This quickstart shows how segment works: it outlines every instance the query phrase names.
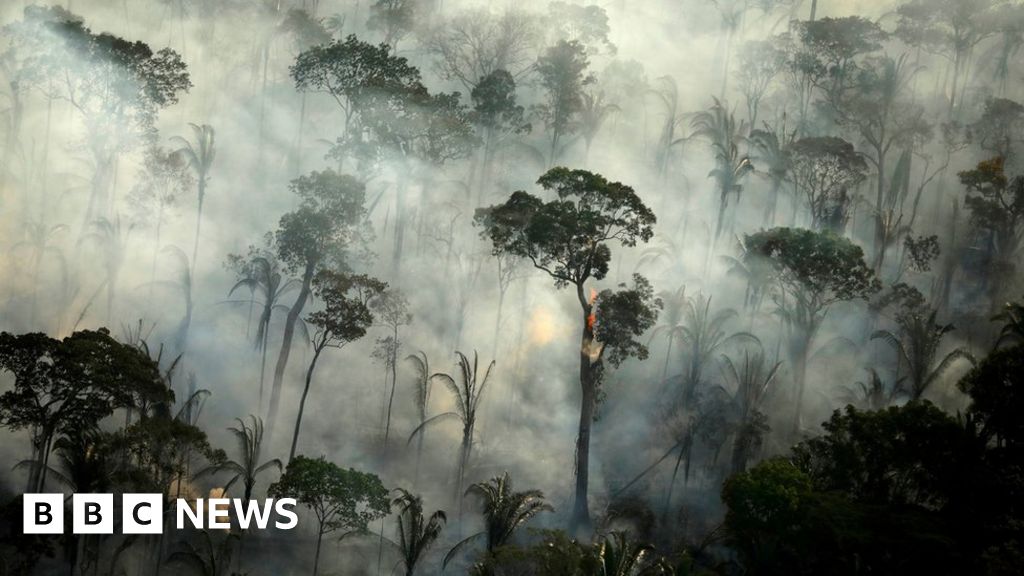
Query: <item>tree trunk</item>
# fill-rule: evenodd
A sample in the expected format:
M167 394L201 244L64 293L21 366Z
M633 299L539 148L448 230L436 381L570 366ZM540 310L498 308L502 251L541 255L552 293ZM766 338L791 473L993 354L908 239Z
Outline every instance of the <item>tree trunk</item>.
M281 349L276 363L267 416L267 438L272 440L279 405L284 374L288 361L296 323L309 296L312 279L316 268L316 262L307 262L301 288L296 300L288 312L282 337Z
M389 354L389 360L391 371L391 388L387 407L384 442L384 447L387 448L389 439L390 427L394 399L396 390L397 370L398 330L395 324L393 334L393 347Z
M295 457L297 442L299 436L301 423L304 412L304 408L310 387L312 376L314 372L317 361L323 349L323 346L317 346L306 374L304 390L301 397L293 435L289 457L289 463Z
M198 196L197 213L193 251L190 272L194 282L197 258L201 224L201 219L206 187L205 174L200 174L198 186Z
M595 343L591 319L592 305L584 295L582 283L576 286L583 313L583 324L580 354L580 376L581 396L580 415L576 451L576 471L575 494L570 526L570 532L577 535L589 533L592 527L588 505L589 463L590 437L596 403L596 383L595 365L592 361L591 350Z
M323 533L322 529L318 530L318 534L315 552L314 559L313 572L313 576L317 576L318 572L318 568L321 546Z

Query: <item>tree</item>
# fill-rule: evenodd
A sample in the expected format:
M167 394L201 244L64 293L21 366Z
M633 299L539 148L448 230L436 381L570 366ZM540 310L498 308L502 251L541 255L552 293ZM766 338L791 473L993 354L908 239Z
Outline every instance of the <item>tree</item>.
M352 34L343 41L336 40L328 44L313 46L301 52L289 70L298 90L302 92L313 91L326 93L336 102L345 114L344 134L347 135L362 112L379 100L391 100L404 97L406 92L423 90L419 71L404 58L392 55L390 47L386 44L376 46L359 40Z
M55 79L60 88L57 97L67 101L80 116L85 128L85 145L89 151L94 170L89 201L82 220L86 224L109 214L111 190L118 157L143 141L152 140L157 115L161 109L177 103L179 96L192 86L186 67L179 54L168 48L155 51L142 41L132 41L106 33L94 34L81 20L64 11L58 14L44 9L33 9L26 13L27 18L41 23L47 37L52 39L41 58L40 68L43 75Z
M150 282L155 280L157 256L161 248L161 236L164 220L191 188L194 183L192 176L188 172L188 160L183 154L158 147L153 147L147 151L144 161L144 169L140 171L138 182L130 191L128 199L135 211L134 221L151 223L154 230L153 261Z
M367 22L368 30L382 31L384 43L391 47L392 51L397 51L397 44L413 30L417 20L423 16L417 12L417 0L376 0L370 7L370 16Z
M226 495L236 483L242 485L242 501L250 502L257 479L261 474L276 468L279 473L283 470L282 462L276 458L260 463L264 431L263 421L254 415L250 415L250 425L240 418L236 418L237 427L229 427L228 430L238 443L239 460L226 460L215 464L197 473L197 478L209 474L227 472L232 475L223 488Z
M885 186L885 179L889 176L888 160L893 150L912 148L914 144L926 141L932 136L932 129L925 119L925 109L904 94L920 67L909 64L905 53L895 59L885 56L867 58L860 67L857 74L843 90L830 93L828 107L840 124L855 130L866 145L868 152L864 157L876 171L876 196L873 207L875 220L875 246L874 269L880 274L887 248L898 235L904 196L896 185Z
M582 46L588 54L597 54L603 51L614 56L617 50L609 37L611 31L609 26L607 13L604 8L596 4L582 5L559 1L555 1L548 4L547 29L552 40L561 41L576 42Z
M437 58L435 65L443 79L459 81L468 93L473 91L481 80L500 70L507 70L513 78L519 78L527 72L535 59L531 55L541 33L540 20L534 13L516 7L508 7L497 14L485 8L470 8L444 19L429 31L423 40L425 48Z
M397 381L397 371L398 355L402 344L398 330L412 322L412 315L408 310L408 301L399 289L391 289L380 292L373 297L369 304L372 311L376 313L381 323L390 333L390 345L386 346L386 353L385 364L390 370L391 389L387 403L384 443L385 449L388 443L393 403Z
M796 131L786 132L784 124L781 129L774 129L766 124L763 129L752 130L749 136L749 140L756 155L751 159L754 163L764 166L764 171L759 173L765 174L770 182L770 200L765 213L766 226L770 227L775 225L779 193L782 189L784 184L790 181L792 177L792 147L796 139Z
M767 266L770 271L775 292L774 297L780 313L790 329L790 351L796 395L794 422L794 431L800 430L807 358L815 336L830 307L837 302L866 298L879 290L879 282L864 261L862 249L846 239L832 233L780 227L745 236L746 253L743 259L750 264Z
M975 417L980 437L986 441L993 441L997 447L1013 450L1019 452L1024 443L1024 427L1016 416L1024 402L1023 386L1021 380L1024 373L1024 347L1018 345L995 351L981 361L959 381L958 388L971 397L971 404L967 413Z
M600 91L595 94L588 92L582 93L582 100L583 104L579 113L577 122L579 131L583 137L585 146L584 155L584 164L587 160L593 143L606 119L610 115L620 111L618 104L605 102L604 91Z
M418 421L417 428L421 429L418 435L416 473L418 478L420 461L422 456L423 441L426 432L422 429L427 420L427 412L431 389L434 381L446 375L442 373L431 373L429 361L425 353L421 351L416 354L407 356L405 360L413 365L416 375L414 400Z
M804 47L820 61L831 81L830 85L822 86L825 93L832 94L843 91L848 78L858 70L855 58L881 50L887 36L878 23L859 16L848 16L839 18L828 17L799 23L798 27L800 40Z
M971 223L983 244L990 276L986 280L991 305L996 306L1005 279L1011 278L1017 268L1016 257L1024 240L1024 176L1007 177L1004 170L1004 159L998 157L978 163L976 169L963 171L958 174L961 183L968 191L964 202L971 214Z
M540 84L545 92L545 100L531 109L532 113L544 123L550 135L549 165L553 165L559 150L559 145L562 139L575 133L574 121L583 108L583 88L597 80L591 75L586 73L589 63L584 47L579 42L562 40L549 48L537 61L535 69L540 79Z
M863 158L849 142L835 137L805 137L793 143L790 151L792 176L798 192L803 194L811 217L811 228L815 230L830 230L841 235L849 217L849 208L853 200L852 190L866 177L867 165Z
M980 118L974 123L970 127L981 149L1012 164L1015 158L1018 144L1021 140L1019 135L1024 127L1024 105L1012 100L1000 98L989 98L985 103L983 112Z
M472 364L462 352L456 352L459 381L458 383L450 375L441 373L434 375L444 383L454 397L456 411L443 413L422 422L410 435L410 440L423 432L427 426L447 419L456 418L462 423L462 439L456 477L455 498L459 502L463 490L465 474L470 460L480 402L495 365L494 360L489 364L481 376L479 369L478 357L475 351Z
M464 539L453 547L445 557L444 566L468 545L484 539L487 555L510 542L517 529L542 512L553 511L552 507L544 501L543 493L539 490L530 490L519 492L514 492L508 472L487 481L471 485L466 492L466 496L474 495L481 500L485 529Z
M299 291L286 316L281 348L275 368L267 419L272 439L285 371L290 354L295 327L311 293L313 279L323 267L342 263L348 252L359 248L365 216L365 186L350 176L340 175L329 169L321 172L313 172L292 181L290 188L300 199L299 208L282 216L275 237L278 257L288 273L300 278Z
M738 145L743 141L743 134L746 130L744 123L737 124L733 113L728 110L716 97L711 109L696 114L691 121L695 136L706 138L710 143L717 166L707 176L715 179L719 194L719 207L715 232L715 240L720 237L729 196L734 193L738 202L743 188L741 182L747 174L754 171L754 167L748 156L740 154Z
M895 35L908 45L916 47L945 58L953 64L953 70L950 78L951 86L947 92L945 84L942 89L949 97L949 116L953 116L958 100L962 98L969 72L970 57L974 47L995 32L992 7L995 3L991 0L913 0L898 7L897 11L899 16ZM960 78L965 78L961 86Z
M472 119L483 131L484 150L480 175L480 194L484 195L490 186L494 157L498 149L513 135L529 132L532 126L524 118L524 108L516 103L516 85L513 75L504 69L497 69L479 79L470 94L473 105Z
M778 373L781 361L769 366L763 350L759 350L752 355L748 350L744 352L742 364L735 362L727 356L723 356L724 372L727 380L735 386L735 390L732 394L732 420L733 436L731 473L736 474L744 471L749 460L761 447L763 436L768 430L766 415L762 412L763 404Z
M206 124L200 125L190 124L195 139L194 143L179 137L175 137L183 144L178 153L183 154L196 174L197 190L197 205L195 235L191 265L191 273L194 277L197 259L203 206L211 168L215 157L215 132L212 126Z
M739 91L744 95L747 109L747 125L756 127L760 104L767 93L769 88L778 75L784 71L786 63L786 54L771 40L753 40L745 43L739 55L740 65L736 73L739 81Z
M323 302L323 309L313 312L307 317L306 324L314 329L310 337L313 353L305 379L305 383L298 410L289 456L289 462L295 457L298 438L306 401L317 362L322 352L327 348L341 349L347 344L363 337L374 320L370 303L384 292L387 284L365 275L354 275L327 270L320 270L312 281L314 297Z
M654 325L661 302L653 300L653 290L642 276L634 275L634 286L616 291L608 290L587 295L587 281L603 279L608 272L612 254L608 243L615 241L628 248L650 240L656 216L630 187L584 170L571 170L559 167L551 169L537 181L542 188L556 193L558 199L547 202L524 191L515 191L505 203L478 210L475 221L483 228L482 235L491 242L494 254L510 254L525 258L552 278L556 288L574 287L581 311L581 343L579 348L581 399L576 465L577 473L572 523L575 528L589 529L588 491L590 434L605 357L615 367L631 356L646 359L648 349L634 339Z
M266 361L271 322L275 311L289 310L280 302L287 294L300 287L301 283L298 279L285 276L282 263L277 257L273 234L268 233L265 239L265 247L250 246L247 255L229 254L225 267L235 271L237 281L229 292L229 297L240 288L248 288L253 296L259 291L261 297L260 310L254 344L260 355L260 384L258 400L258 410L263 408ZM250 313L250 321L255 299L248 301Z
M78 331L59 341L39 333L19 335L0 333L0 369L14 376L14 387L0 396L0 424L15 430L30 428L35 463L30 480L29 491L44 492L50 455L54 439L61 435L72 435L75 430L91 429L117 409L129 406L134 394L149 398L157 398L164 390L156 364L138 349L115 341L104 328L97 331Z
M318 574L320 550L323 535L340 532L342 536L368 533L368 524L387 515L390 511L388 492L376 475L359 471L352 468L344 469L322 458L313 459L300 455L292 459L278 482L271 485L269 492L271 496L279 498L293 498L313 512L317 523L317 541L312 574Z
M963 348L957 348L940 357L939 350L945 335L954 330L953 324L940 324L936 322L937 310L926 306L906 309L897 314L898 334L888 330L877 330L871 335L871 339L880 339L892 347L898 354L898 363L897 378L902 367L906 369L910 387L907 393L911 400L918 400L940 378L945 374L956 360L963 359L974 363L973 356Z
M398 526L396 531L398 538L397 542L388 542L399 552L400 562L405 568L405 576L415 576L417 568L427 552L433 545L439 537L446 523L447 518L444 511L437 510L428 517L424 517L422 498L398 487L398 495L390 504L399 508Z

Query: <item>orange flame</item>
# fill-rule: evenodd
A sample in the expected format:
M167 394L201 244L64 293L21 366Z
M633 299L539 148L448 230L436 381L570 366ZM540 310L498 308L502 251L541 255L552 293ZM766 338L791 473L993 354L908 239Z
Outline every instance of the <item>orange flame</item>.
M587 324L588 330L593 330L594 326L596 322L596 310L592 309L591 313L587 316ZM598 296L597 291L592 288L590 290L590 297L589 302L592 307L595 302Z

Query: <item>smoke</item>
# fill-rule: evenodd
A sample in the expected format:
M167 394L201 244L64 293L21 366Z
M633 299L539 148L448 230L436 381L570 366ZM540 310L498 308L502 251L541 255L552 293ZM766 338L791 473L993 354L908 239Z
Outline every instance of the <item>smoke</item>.
M203 208L198 262L182 265L167 247L191 254L197 200L194 188L180 195L164 216L159 246L152 223L134 222L127 194L142 177L144 145L120 152L114 165L108 220L120 226L105 237L83 221L93 174L85 145L86 128L73 103L35 88L21 93L23 114L0 190L0 328L14 332L41 330L62 337L77 329L107 326L119 337L141 320L146 341L171 352L191 297L187 348L174 384L179 399L187 395L189 376L212 393L198 419L215 446L233 447L226 428L248 414L264 415L285 312L276 312L270 330L263 405L259 405L260 354L254 343L257 319L245 288L229 293L238 279L223 263L276 229L279 216L299 205L287 182L303 173L337 166L326 154L343 129L344 115L329 95L297 92L288 71L303 43L279 27L289 9L318 3L316 17L344 21L339 34L380 42L383 33L366 29L369 2L187 2L81 0L67 5L93 30L176 50L188 66L193 88L156 117L157 144L174 150L173 136L193 139L188 123L215 127L216 151ZM402 359L422 350L435 370L454 374L456 349L497 365L484 393L467 482L479 482L509 470L518 488L541 488L558 511L538 524L561 525L571 509L574 447L579 414L578 352L579 306L570 290L557 290L548 276L521 262L502 297L497 262L472 222L475 208L501 201L515 189L538 192L534 183L544 169L525 152L526 144L544 152L548 135L535 119L532 132L499 151L493 183L474 190L478 158L417 167L407 193L406 246L398 274L392 269L397 177L406 167L387 164L367 185L375 260L354 266L401 289L409 300L413 323L402 328L389 446L383 447L383 415L390 391L387 368L372 356L376 339L388 335L381 326L341 350L326 350L313 378L297 452L379 474L388 487L406 487L425 495L428 510L450 510L449 542L469 533L477 519L468 504L460 529L453 493L462 429L455 419L428 428L419 460L409 435L417 425L412 366ZM725 331L757 334L768 358L784 364L765 409L773 430L789 430L794 402L785 330L767 298L757 314L744 306L747 284L722 256L739 256L739 238L763 227L769 184L757 158L721 238L713 239L719 194L708 175L716 160L706 141L693 135L692 114L709 108L717 96L741 120L746 108L732 72L722 93L726 49L733 65L744 42L785 32L789 18L806 18L808 7L798 3L764 12L756 2L615 1L604 4L615 50L593 49L589 69L615 110L606 118L587 154L580 138L564 149L558 163L592 170L632 186L659 218L652 243L631 248L615 247L609 277L591 285L596 291L628 281L635 270L647 276L658 290L711 296L712 310L735 308ZM661 338L650 340L650 358L607 371L593 446L591 481L595 511L676 443L661 374L667 353L669 378L683 371L686 356ZM803 416L809 432L841 403L840 388L866 378L865 368L890 362L890 350L866 337L885 320L858 303L833 306L813 342ZM468 104L464 85L439 75L436 55L425 49L427 32L472 8L487 10L497 19L507 8L537 15L543 35L548 2L448 2L425 14L416 30L398 42L397 53L419 68L431 92L459 90ZM949 235L952 201L961 193L954 174L977 164L979 154L959 152L927 194L916 234ZM311 353L300 331L287 369L279 420L265 457L285 455ZM676 489L673 501L704 520L718 515L716 465L707 463ZM885 23L891 2L821 3L817 17L859 15ZM760 103L764 122L793 121L793 102L778 81ZM376 542L340 543L331 562L376 567ZM674 456L634 488L658 507L667 493ZM860 202L853 209L847 234L868 252L871 241L871 208ZM943 70L929 66L915 75L913 89L928 108ZM704 372L708 387L723 384L720 355L739 357L746 345L729 343L717 351ZM544 96L534 74L517 77L517 100L528 109ZM28 457L27 436L8 434L0 452L7 463ZM427 417L455 409L449 390L434 384ZM979 346L988 329L964 326L945 345ZM675 130L668 169L658 169L659 139L667 125ZM957 289L951 301L983 323L973 292ZM934 398L955 407L954 371L933 390ZM27 247L32 224L48 234L38 264ZM22 18L21 2L0 8L0 20L9 24ZM784 452L787 439L769 434L762 455ZM788 223L794 199L783 193L777 223ZM267 549L298 562L306 559L275 540ZM961 117L977 118L980 99L970 96ZM731 29L722 18L742 5L748 8ZM21 473L3 470L0 481L18 487ZM123 257L112 284L109 259ZM922 148L939 163L941 145ZM13 117L14 96L8 94L6 118ZM959 232L966 235L967 222L961 205ZM535 59L550 37L528 50ZM711 462L715 455L697 453L694 462ZM871 198L871 181L856 191ZM181 279L192 264L190 288Z

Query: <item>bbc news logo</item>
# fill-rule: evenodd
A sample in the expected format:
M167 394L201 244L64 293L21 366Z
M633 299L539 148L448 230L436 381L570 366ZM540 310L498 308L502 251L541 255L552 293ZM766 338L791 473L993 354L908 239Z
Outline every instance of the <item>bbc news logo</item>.
M298 517L295 512L296 500L291 498L267 499L262 501L221 498L200 499L196 500L194 509L186 499L177 499L175 503L175 526L179 531L189 526L199 529L230 529L232 516L241 529L267 529L273 516L277 517L273 524L276 529L289 530L297 527ZM73 494L71 509L73 534L114 534L116 511L113 494ZM164 496L160 494L123 494L121 498L121 534L161 534L164 527ZM59 493L51 494L24 494L23 534L60 534L64 533L65 496Z

